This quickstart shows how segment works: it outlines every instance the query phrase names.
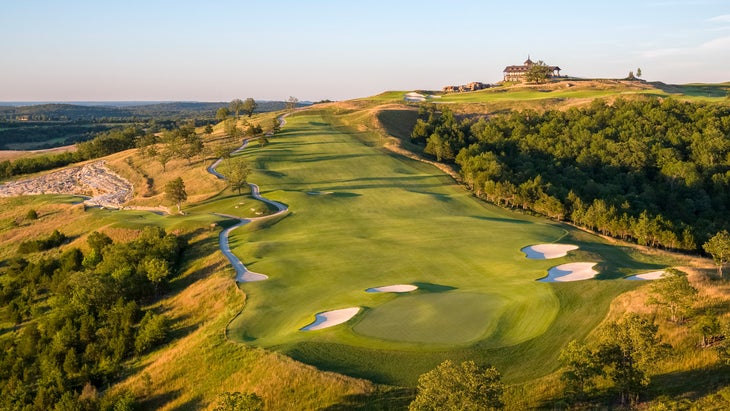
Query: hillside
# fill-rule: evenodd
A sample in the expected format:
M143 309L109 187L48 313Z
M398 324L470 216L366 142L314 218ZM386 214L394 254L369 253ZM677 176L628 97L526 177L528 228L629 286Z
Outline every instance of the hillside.
M129 393L141 409L212 409L225 392L256 393L269 410L408 409L418 376L447 359L497 365L506 384L507 409L564 408L559 351L572 340L595 340L602 325L630 311L657 315L661 337L675 348L671 357L658 362L641 405L683 408L683 401L693 401L701 409L722 409L729 373L714 347L697 347L700 334L693 322L680 326L665 319L655 307L646 305L651 287L647 282L627 280L631 275L677 267L689 273L690 283L699 290L694 312L714 312L727 323L730 292L726 280L718 279L711 261L694 255L672 253L604 237L562 222L534 215L521 206L500 208L479 198L454 161L438 161L410 136L419 118L419 106L403 101L404 92L389 92L369 98L326 104L289 113L281 130L224 160L219 171L228 176L241 158L251 167L248 181L258 184L264 197L286 205L288 216L238 228L230 233L231 250L247 267L270 278L264 281L236 284L234 270L218 249L219 233L238 219L265 215L273 210L246 193L240 195L206 170L218 155L239 147L241 137L230 137L232 122L217 124L210 135L197 128L207 149L187 160L179 157L161 163L158 155L175 143L164 140L103 158L110 169L133 184L134 193L125 211L83 207L76 198L57 195L0 198L0 254L6 267L16 255L17 244L25 239L45 237L56 228L70 238L58 249L27 256L35 261L77 248L87 253L89 233L99 230L117 242L137 237L144 226L156 226L185 237L189 246L163 294L142 307L168 316L172 330L163 344L139 356L127 356L124 372L117 374L107 395ZM518 86L434 97L439 112L453 109L455 121L475 121L529 108L538 112L590 107L598 97L606 102L651 100L655 96L727 104L721 92L728 85L672 87L641 83L575 81L537 86ZM29 317L19 323L11 321L7 307L0 311L0 343L15 339L48 309L48 296L41 296ZM596 279L570 282L542 282L556 265L588 264L597 272ZM357 315L339 326L303 332L324 311L358 307ZM164 194L167 183L181 177L188 193L181 214L159 212L176 208ZM531 259L523 248L553 242L578 247L549 259ZM257 114L249 120L268 130L278 113ZM613 404L607 381L603 380L598 404ZM417 287L394 293L369 291L397 284ZM77 396L86 381L73 381ZM1 270L0 286L9 283ZM32 209L39 218L27 218Z

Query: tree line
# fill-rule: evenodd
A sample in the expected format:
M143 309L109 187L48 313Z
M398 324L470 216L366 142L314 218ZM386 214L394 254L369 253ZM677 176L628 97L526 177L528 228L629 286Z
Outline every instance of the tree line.
M598 99L587 107L540 113L528 110L476 119L458 117L446 107L422 106L411 136L413 141L422 145L424 152L440 161L458 164L464 183L480 197L502 206L530 210L558 220L566 220L601 233L646 245L671 249L694 251L715 233L730 228L730 221L727 217L730 205L730 107L648 98L630 101L618 99L612 105Z
M103 233L93 232L86 238L90 250L83 252L78 248L37 256L33 259L18 256L5 261L0 272L0 311L7 319L16 324L16 331L0 340L0 408L9 410L20 409L78 409L91 410L122 409L134 399L129 396L103 396L99 392L123 373L127 361L148 351L166 340L170 324L166 316L141 307L154 301L166 287L178 264L186 241L157 227L144 227L136 239L126 243L116 243Z

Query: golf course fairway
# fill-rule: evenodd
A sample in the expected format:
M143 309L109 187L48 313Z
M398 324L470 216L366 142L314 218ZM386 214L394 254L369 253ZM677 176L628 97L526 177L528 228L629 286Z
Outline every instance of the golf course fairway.
M608 245L598 238L561 224L508 211L481 202L434 166L393 154L380 147L377 135L348 128L331 110L303 111L288 117L286 126L263 147L251 147L236 155L246 157L254 170L248 181L258 184L264 197L287 205L291 214L274 224L249 230L244 227L231 233L230 248L249 269L270 276L266 281L240 284L247 296L246 308L229 324L228 336L247 344L276 350L321 368L392 384L413 384L418 376L446 359L471 359L497 365L507 380L520 380L546 374L556 369L559 349L572 339L582 338L604 318L611 300L637 283L620 279L628 272L661 268L624 249ZM574 261L596 261L597 279L562 284L538 282L551 266ZM567 242L580 248L552 261L527 259L521 249L531 244ZM313 321L317 313L359 306L358 314L344 323L316 331L299 331ZM419 288L408 293L368 293L364 290L386 284L413 284Z

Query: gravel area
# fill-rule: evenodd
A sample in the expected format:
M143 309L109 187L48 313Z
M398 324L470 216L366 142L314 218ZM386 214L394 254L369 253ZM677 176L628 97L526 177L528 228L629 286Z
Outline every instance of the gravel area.
M121 208L123 204L131 199L133 195L133 188L132 184L109 169L102 160L79 167L73 167L42 175L37 177L10 182L0 185L0 197L6 197L26 195L57 194L77 195L87 197L84 203L90 206L99 206L109 208Z

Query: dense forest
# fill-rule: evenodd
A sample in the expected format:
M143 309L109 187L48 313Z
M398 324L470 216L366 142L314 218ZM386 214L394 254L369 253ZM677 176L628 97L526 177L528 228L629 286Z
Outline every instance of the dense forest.
M165 288L174 271L185 245L184 239L152 226L143 229L136 239L127 243L115 243L105 234L94 232L87 239L89 250L85 253L77 248L67 249L61 253L23 255L4 261L0 274L0 314L19 328L18 332L4 335L0 342L0 409L86 410L127 409L134 399L128 395L104 396L99 393L121 375L128 360L147 351L166 340L170 322L164 315L142 308L154 301ZM49 238L58 238L60 234L54 233Z
M682 102L672 99L647 99L630 101L618 99L612 105L598 99L587 107L540 113L528 110L478 119L460 119L447 108L423 106L410 137L438 161L451 162L459 166L465 183L480 197L499 205L533 211L558 220L566 220L611 236L651 246L694 251L715 233L730 227L730 108L725 106Z

